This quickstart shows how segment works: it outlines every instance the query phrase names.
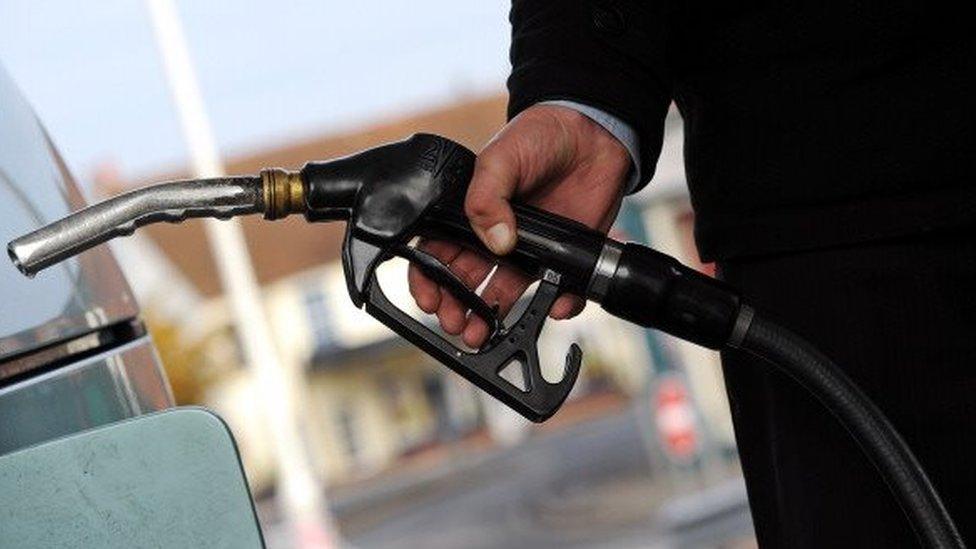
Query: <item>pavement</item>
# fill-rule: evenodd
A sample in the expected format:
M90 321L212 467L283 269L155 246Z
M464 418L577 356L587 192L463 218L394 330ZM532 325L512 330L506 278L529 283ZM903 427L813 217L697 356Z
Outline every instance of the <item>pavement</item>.
M530 547L534 549L585 547L617 548L648 547L750 547L752 530L742 479L732 469L692 485L653 475L634 411L628 408L622 412L535 435L514 448L457 457L444 468L414 477L384 484L383 489L337 497L330 493L345 543L356 548L471 548ZM263 524L269 548L278 549L289 546L272 513L263 512Z

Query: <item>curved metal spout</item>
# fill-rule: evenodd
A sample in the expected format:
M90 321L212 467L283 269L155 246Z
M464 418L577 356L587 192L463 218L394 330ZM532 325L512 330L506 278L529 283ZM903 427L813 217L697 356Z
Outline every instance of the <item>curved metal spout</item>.
M179 222L188 218L205 217L229 218L235 216L263 212L265 208L264 187L261 176L248 176L167 182L135 190L87 207L8 243L8 254L19 270L27 276L32 276L41 270L115 237L132 234L139 226L162 221Z

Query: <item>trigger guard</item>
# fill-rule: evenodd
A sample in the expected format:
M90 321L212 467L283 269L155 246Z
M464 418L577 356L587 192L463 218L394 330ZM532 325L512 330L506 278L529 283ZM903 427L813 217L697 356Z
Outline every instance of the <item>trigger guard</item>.
M529 305L512 327L501 331L484 346L475 352L461 350L419 321L396 307L386 296L373 273L367 286L365 304L366 312L443 364L533 422L541 422L552 416L567 398L578 376L581 363L581 351L574 342L567 351L562 380L554 383L547 382L542 375L536 343L551 306L559 295L559 275L547 269ZM500 376L500 372L514 360L522 361L526 390L522 390Z
M348 292L353 303L358 309L364 305L364 295L368 286L375 285L375 271L382 259L383 253L381 248L353 236L351 232L347 230L342 247L342 264Z
M412 265L416 267L431 280L447 290L473 314L481 318L489 328L489 338L496 336L502 330L501 321L498 317L498 306L493 307L484 302L476 292L468 287L449 267L432 255L417 249L406 246L399 246L393 251L396 255L405 259Z

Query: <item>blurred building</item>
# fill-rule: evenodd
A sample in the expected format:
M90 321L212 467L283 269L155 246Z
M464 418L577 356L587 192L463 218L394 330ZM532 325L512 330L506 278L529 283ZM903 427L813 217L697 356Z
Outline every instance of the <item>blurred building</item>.
M477 392L471 385L430 359L350 303L338 260L344 227L339 224L309 224L299 218L269 223L253 216L242 223L277 345L285 366L291 369L309 451L320 473L333 485L354 482L400 465L438 459L446 448L492 445L516 440L535 428ZM172 345L197 352L177 354L168 368L194 370L182 376L207 386L194 395L229 421L237 437L253 488L259 492L272 484L274 474L264 426L253 394L260 390L242 365L212 258L200 222L191 221L178 225L152 225L118 251L133 268L129 274L146 309L175 334ZM578 418L622 406L627 397L649 398L655 372L677 368L688 379L698 412L695 420L711 444L733 448L726 402L715 355L671 339L651 338L644 331L607 317L592 305L575 321L549 324L540 343L543 366L557 370L546 374L559 377L568 343L579 340L584 350L584 365L578 385L566 407L583 411L555 417ZM506 97L498 96L471 100L340 135L302 139L228 159L229 173L254 173L266 166L298 168L307 161L334 158L422 131L443 134L478 151L504 122ZM694 260L689 209L678 153L678 158L662 157L658 187L630 207L639 236L687 261ZM392 264L379 272L385 292L403 309L421 318L406 289L405 264ZM100 186L111 193L120 187L103 173ZM142 178L147 181L182 176L175 173ZM681 140L673 130L668 139Z

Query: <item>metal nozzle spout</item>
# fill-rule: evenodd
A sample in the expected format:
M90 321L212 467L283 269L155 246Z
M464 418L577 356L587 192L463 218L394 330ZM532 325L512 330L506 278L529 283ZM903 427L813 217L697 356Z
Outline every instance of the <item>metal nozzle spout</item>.
M248 176L167 182L132 191L90 206L14 240L8 244L8 254L15 265L25 275L32 276L41 270L115 237L132 234L139 226L162 221L179 222L188 218L205 217L227 218L266 211L266 177Z

